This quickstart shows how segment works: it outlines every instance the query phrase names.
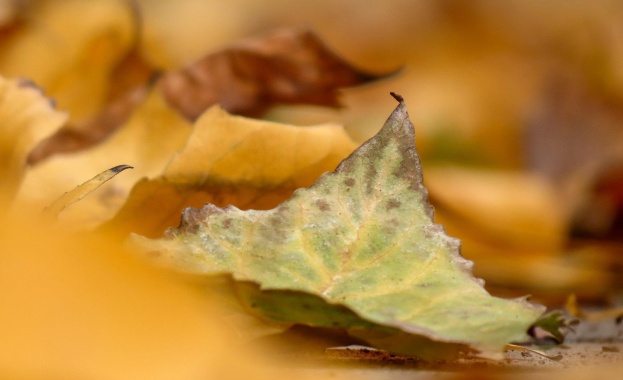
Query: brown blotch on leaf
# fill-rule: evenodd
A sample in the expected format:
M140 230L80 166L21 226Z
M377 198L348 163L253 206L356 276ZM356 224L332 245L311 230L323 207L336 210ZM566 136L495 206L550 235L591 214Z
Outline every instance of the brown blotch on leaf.
M279 217L280 216L276 216L274 217L269 219L271 224L273 227L277 227L283 224L283 218Z
M226 219L225 221L224 219L223 226L224 228L229 229L231 227L232 223L232 219Z
M188 207L183 210L182 215L181 221L178 228L180 232L195 233L198 229L202 225L203 221L207 219L209 215L220 213L224 213L224 210L212 204L206 204L203 208L198 208Z
M325 200L320 199L315 202L316 205L320 211L330 211L331 208L328 202Z
M347 187L351 187L355 185L355 180L352 178L348 178L344 180L344 183Z
M388 224L392 226L393 227L400 227L401 224L400 223L396 218L393 218L389 220Z
M386 210L389 211L393 209L398 208L401 206L401 202L394 198L390 199L389 199L386 204Z
M377 175L378 171L377 168L372 165L368 165L366 168L366 184L365 188L366 194L371 195L372 195L375 189L374 187L375 179Z

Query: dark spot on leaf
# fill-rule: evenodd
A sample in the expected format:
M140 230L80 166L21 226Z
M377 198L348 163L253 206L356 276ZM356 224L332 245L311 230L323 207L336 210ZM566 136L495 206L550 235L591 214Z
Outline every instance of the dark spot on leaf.
M356 181L352 178L347 178L344 180L344 184L348 187L350 187L354 186L355 182Z
M398 219L394 218L390 219L387 223L393 227L399 227L400 225L400 223Z
M409 147L405 149L404 156L409 157L409 156L413 159L402 159L398 166L392 174L396 177L408 180L411 189L414 191L421 192L420 185L422 180L420 163L418 158L417 153L413 147Z
M393 236L396 232L396 229L390 226L385 226L383 229L383 230L385 234L388 238Z
M278 216L270 218L270 223L271 225L276 227L280 225L282 221L283 220L279 217Z
M180 224L177 229L181 232L190 233L196 233L199 229L200 225L206 220L213 214L220 214L226 212L213 204L207 204L201 208L195 208L189 207L183 210Z
M389 200L386 205L386 210L388 211L395 208L399 208L401 206L401 202L396 199L393 198Z
M330 206L328 202L324 200L320 199L315 202L316 205L320 211L328 211L330 210Z
M223 223L223 227L228 229L229 228L230 228L232 223L232 219L225 219Z
M372 165L368 165L366 169L366 192L368 195L372 195L374 188L375 179L378 173L377 168Z

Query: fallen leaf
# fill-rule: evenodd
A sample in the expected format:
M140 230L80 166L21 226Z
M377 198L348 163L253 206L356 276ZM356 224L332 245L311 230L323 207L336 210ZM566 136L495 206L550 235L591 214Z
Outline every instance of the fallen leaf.
M115 133L100 145L76 154L55 156L29 169L25 177L16 202L18 208L36 208L41 210L69 189L82 183L94 174L123 162L133 165L135 169L115 179L114 183L108 183L98 192L84 199L60 216L63 222L77 225L82 228L94 227L113 217L125 202L132 188L140 178L160 175L176 151L182 148L191 132L191 125L167 105L158 92L152 91L133 112L128 121Z
M64 194L47 208L44 210L44 214L51 216L56 217L67 207L74 203L79 201L87 195L92 192L124 170L133 168L128 165L119 165L104 171L72 190Z
M248 116L258 116L276 103L297 104L311 104L335 107L339 105L336 89L357 85L381 77L357 70L330 51L315 34L307 30L280 29L267 35L239 42L221 51L208 55L180 71L165 74L158 84L168 101L189 119L196 119L205 109L214 104L218 104L231 113Z
M523 299L506 300L490 296L471 272L472 264L459 254L460 241L446 235L442 226L432 223L433 211L427 200L427 192L422 183L422 171L414 143L414 131L401 96L394 95L400 103L379 133L344 160L335 171L324 175L311 188L299 190L289 199L272 210L243 210L230 206L223 209L209 204L200 209L186 208L180 227L169 230L164 238L153 240L138 236L133 241L153 259L181 270L204 275L230 274L243 285L242 296L250 298L249 309L265 318L278 322L305 323L322 327L349 326L357 336L376 343L377 347L399 352L428 351L428 345L469 346L487 356L499 355L507 343L525 338L527 329L543 311L542 307L530 304ZM285 297L289 302L278 302Z
M555 339L556 343L564 343L566 332L570 331L574 332L574 328L579 322L577 319L565 317L561 311L551 311L541 316L531 327L530 331L532 336L535 337L535 333L536 329L541 329Z
M0 201L12 200L18 190L26 169L26 158L31 149L40 141L51 134L61 126L66 121L66 114L56 110L50 100L43 95L40 89L27 81L6 79L0 76ZM0 207L0 209L6 210L6 207ZM1 206L8 206L2 202Z
M124 125L127 120L145 100L148 95L148 89L143 88L139 88L125 94L111 103L101 112L95 117L83 123L66 125L56 133L43 141L33 148L28 157L28 163L32 165L36 165L51 156L63 153L73 153L93 146L103 141Z
M573 75L558 74L551 82L539 99L538 107L533 113L527 129L525 149L528 168L548 177L557 187L559 195L565 206L572 232L576 234L617 239L621 239L615 223L623 217L623 198L621 188L623 160L623 129L621 125L623 117L621 100L608 91Z
M133 48L122 58L112 70L110 75L114 80L109 89L107 103L109 104L114 101L139 88L144 87L157 78L158 70L150 62L141 55L139 48L142 41L140 30L141 22L134 26L139 30L135 33L139 36L135 39ZM140 9L135 9L135 13L140 13ZM140 20L140 14L134 17Z
M110 236L87 233L72 233L34 218L23 217L8 218L0 217L0 303L0 323L3 327L3 337L0 341L0 377L12 379L151 379L258 378L258 362L241 347L231 329L215 317L205 295L175 276L156 270L120 247L117 241Z
M448 232L462 240L462 252L465 257L477 263L475 273L486 280L489 286L498 290L518 289L520 294L527 291L562 301L569 292L580 289L583 295L601 295L611 284L611 276L606 264L594 260L586 260L588 255L567 248L569 216L558 188L551 180L539 174L505 170L487 170L444 165L427 166L426 185L430 192L431 202L436 206L436 220L445 226Z
M134 2L140 7L143 36L140 52L144 56L157 67L167 70L175 70L189 63L206 54L207 50L227 45L233 40L260 30L267 30L269 27L259 27L253 26L255 20L240 10L252 12L253 4L247 3L217 3L201 1L192 1L182 4L167 2L156 2L149 0L138 0ZM262 9L266 9L267 4L261 4Z
M603 310L595 311L586 311L582 310L577 303L577 298L575 294L571 294L567 299L565 306L566 311L573 316L586 321L614 320L619 321L623 316L623 307L614 307Z
M110 73L129 51L133 45L136 35L134 15L130 6L124 2L98 0L85 2L78 0L62 0L60 1L40 1L28 8L27 24L22 26L20 33L15 33L0 51L0 73L5 76L17 77L22 76L33 80L58 102L58 108L69 111L72 122L85 120L95 115L106 100L111 83Z
M0 39L2 35L13 27L19 22L22 17L24 12L28 5L27 1L21 0L5 0L0 3Z
M155 79L155 85L170 105L188 119L194 121L212 105L218 104L230 113L246 116L259 116L275 104L309 104L338 107L338 89L362 84L385 76L365 73L356 69L329 50L314 33L306 30L281 29L265 35L237 42L222 50L211 54L177 71L168 72ZM146 93L146 89L136 88L114 100L93 119L66 128L37 148L30 157L30 163L36 163L55 153L76 151L93 145L105 138L121 125ZM149 72L149 66L134 52L122 72L127 73L134 66L142 76Z
M448 165L427 167L426 185L431 193L431 199L439 210L438 214L445 220L450 219L457 223L463 224L462 228L458 228L452 232L475 230L492 240L515 248L544 252L557 255L566 240L567 232L567 218L556 187L551 182L539 175L515 171L468 169Z
M155 237L161 235L166 228L177 225L183 208L191 206L199 207L208 202L221 205L234 204L241 208L268 209L274 207L287 198L298 188L311 185L322 173L334 169L356 146L341 126L333 125L297 127L229 115L217 105L207 112L196 122L185 146L171 161L160 176L137 183L124 206L114 218L105 225L113 228Z
M140 22L136 21L134 26L137 30L134 45L114 66L110 68L109 77L113 79L106 90L106 98L96 115L85 120L66 125L54 135L40 143L31 153L28 159L30 164L36 164L54 154L74 152L90 147L106 139L128 120L137 107L141 105L150 92L151 83L157 75L155 68L140 55L139 47L141 40ZM135 20L141 20L140 11L134 6Z

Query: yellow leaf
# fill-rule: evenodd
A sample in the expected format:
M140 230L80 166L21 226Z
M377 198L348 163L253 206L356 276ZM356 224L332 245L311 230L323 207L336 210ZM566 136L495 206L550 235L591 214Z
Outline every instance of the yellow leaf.
M219 107L212 107L197 121L185 147L171 162L160 177L138 183L127 202L117 215L108 225L117 228L150 236L157 236L168 227L177 225L183 208L191 206L198 207L208 202L223 206L229 203L241 208L270 209L286 199L298 188L309 186L324 172L334 169L340 161L353 151L356 145L341 127L334 125L325 125L309 127L297 127L231 116Z
M175 152L182 147L191 131L190 124L169 107L157 92L152 92L133 114L125 125L112 136L101 144L89 150L75 154L54 156L32 168L27 174L18 199L19 207L34 207L42 210L65 192L82 183L96 173L119 164L127 164L136 168L102 187L99 191L85 198L61 215L61 220L85 227L94 226L114 216L122 205L135 183L141 178L160 174Z
M217 321L204 295L177 277L155 269L120 247L113 238L86 233L75 234L31 220L0 218L0 305L0 323L4 335L0 341L0 377L8 379L171 379L254 378L255 362L239 347L235 347L237 339L224 323Z
M9 41L0 53L0 73L7 76L25 76L35 81L57 100L59 108L70 111L72 120L81 120L91 115L100 108L107 96L108 89L111 84L109 75L115 66L129 50L134 42L135 25L130 7L121 1L93 0L89 1L75 0L38 2L29 13L27 25Z
M517 246L542 249L556 250L561 247L566 235L566 216L555 187L544 179L535 175L500 171L491 171L450 167L432 167L427 172L426 183L430 190L431 196L439 206L440 213L451 213L456 218L467 221L473 226L501 241Z
M174 2L145 0L137 0L144 25L144 40L141 46L141 54L158 67L166 69L176 69L204 55L206 51L225 45L242 34L246 34L249 18L242 17L241 4L246 11L251 9L252 4L244 4L225 2L197 1ZM266 8L266 3L261 5Z
M610 279L606 266L594 260L588 262L578 255L571 259L571 253L565 250L568 216L559 193L552 183L537 175L526 173L481 170L450 167L429 167L426 173L425 181L430 191L431 199L436 207L436 220L444 224L448 232L460 238L463 242L462 251L466 257L476 262L475 273L485 279L488 283L509 288L528 289L557 296L581 289L581 293L599 294L608 288Z
M83 198L90 193L94 191L102 185L114 177L119 173L127 169L131 169L133 167L126 165L119 165L106 170L72 190L65 193L48 207L44 210L44 214L54 217L56 217L67 207Z
M66 115L55 110L49 99L43 96L40 90L31 84L18 80L9 80L0 76L0 193L0 205L4 206L3 201L11 201L19 186L26 168L26 158L31 149L40 141L58 129L66 121ZM0 208L6 210L5 206Z

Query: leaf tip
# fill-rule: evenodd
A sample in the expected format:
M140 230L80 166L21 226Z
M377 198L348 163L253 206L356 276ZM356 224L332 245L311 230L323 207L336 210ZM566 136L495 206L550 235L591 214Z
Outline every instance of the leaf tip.
M401 103L404 102L404 98L400 95L394 92L390 92L390 95L396 99L397 101Z
M128 165L119 165L109 169L111 172L116 174L121 172L127 169L132 169L135 167Z

